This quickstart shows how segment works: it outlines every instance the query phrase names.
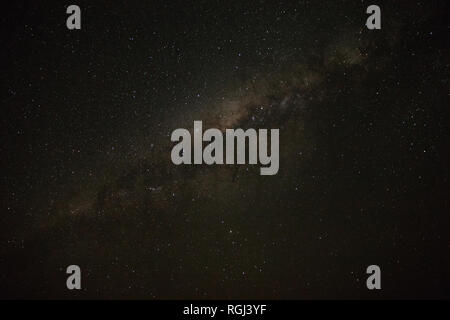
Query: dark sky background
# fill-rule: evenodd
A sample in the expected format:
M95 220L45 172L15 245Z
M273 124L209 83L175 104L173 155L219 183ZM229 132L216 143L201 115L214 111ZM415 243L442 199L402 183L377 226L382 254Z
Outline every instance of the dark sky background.
M253 1L103 1L88 2L14 1L6 5L1 16L1 49L0 232L0 298L104 298L195 299L262 298L285 299L322 298L448 298L449 268L449 82L449 7L445 1L291 1ZM259 165L174 166L170 159L170 132L181 127L192 129L194 120L202 120L205 128L280 128L280 170L276 176L260 176ZM66 266L78 264L82 271L82 291L66 290ZM382 14L382 30L370 31L365 26L367 5L379 4ZM372 264L381 266L382 291L366 290L366 267ZM81 30L66 29L66 7L71 4L79 4L82 14Z

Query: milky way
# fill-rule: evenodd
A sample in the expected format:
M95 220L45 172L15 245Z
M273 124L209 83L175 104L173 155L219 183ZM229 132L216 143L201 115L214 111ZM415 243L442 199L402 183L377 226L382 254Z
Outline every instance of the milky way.
M82 30L68 31L64 25L65 4L26 7L19 3L12 5L3 54L5 92L0 98L7 111L3 123L2 198L0 269L0 296L44 298L292 298L374 298L365 286L366 266L377 263L383 269L383 298L443 297L446 266L440 262L447 246L441 220L449 210L445 191L448 180L448 64L444 2L433 7L420 3L383 6L383 30L373 31L365 29L367 3L338 1L327 3L299 1L294 5L260 1L257 5L233 2L221 7L215 3L173 4L110 4L80 5L83 13ZM177 166L172 163L170 134L177 128L192 129L193 120L203 120L203 128L276 128L280 130L280 171L274 176L259 176L259 165ZM74 293L65 288L65 267L79 264L83 273L83 289Z

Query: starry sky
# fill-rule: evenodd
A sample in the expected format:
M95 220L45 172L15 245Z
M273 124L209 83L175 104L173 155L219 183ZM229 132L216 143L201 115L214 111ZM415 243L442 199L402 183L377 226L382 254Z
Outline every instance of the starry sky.
M449 264L448 214L449 210L449 76L448 7L445 1L381 1L382 30L368 30L365 26L368 1L180 1L10 2L0 18L2 27L1 73L0 260L0 298L288 299L407 298L448 298ZM276 176L260 176L259 165L175 165L170 161L172 131L178 128L192 129L194 120L203 120L203 128L280 128L280 168ZM75 263L82 269L82 291L69 291L66 287L66 267ZM366 267L373 264L381 266L382 291L369 291L366 287ZM66 29L66 7L72 3L81 6L81 30Z

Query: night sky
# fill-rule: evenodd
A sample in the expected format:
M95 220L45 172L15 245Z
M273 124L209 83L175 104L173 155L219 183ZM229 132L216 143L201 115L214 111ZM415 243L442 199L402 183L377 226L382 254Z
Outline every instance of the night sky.
M337 298L440 298L449 297L449 126L449 7L445 1L240 1L123 1L31 2L13 1L1 10L1 32L0 253L0 298L8 298L282 299ZM202 120L204 128L280 128L280 167L277 175L260 176L259 165L174 165L170 159L172 131L178 128L192 129L194 120ZM366 289L366 267L375 263L381 267L382 291ZM82 291L66 289L67 265L79 265L82 271ZM366 7L377 3L381 8L382 30L366 29ZM72 3L81 7L81 30L66 29L66 7Z

